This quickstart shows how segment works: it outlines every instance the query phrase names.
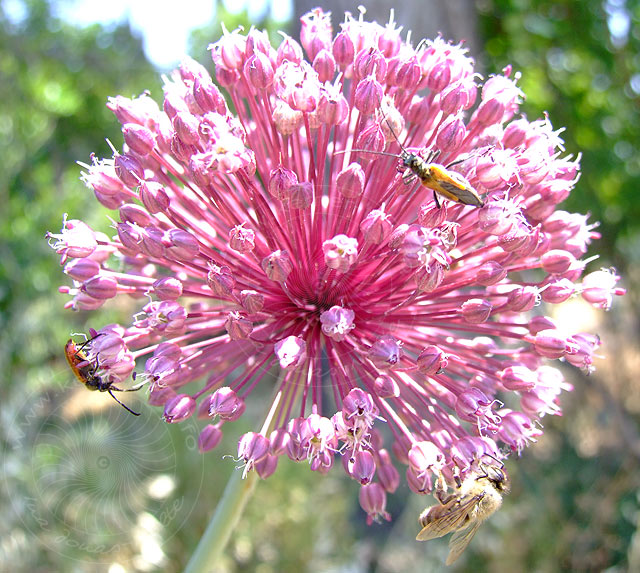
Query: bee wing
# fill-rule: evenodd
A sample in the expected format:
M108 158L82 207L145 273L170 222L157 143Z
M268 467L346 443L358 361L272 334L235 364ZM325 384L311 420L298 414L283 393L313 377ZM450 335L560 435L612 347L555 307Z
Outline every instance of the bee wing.
M466 500L462 500L453 505L451 510L424 526L422 530L417 534L416 540L423 541L441 537L453 531L459 530L464 524L469 514L477 505L483 496L477 495Z
M482 523L478 520L467 527L461 530L456 531L451 538L449 544L450 551L446 560L446 565L450 565L456 561L464 551Z

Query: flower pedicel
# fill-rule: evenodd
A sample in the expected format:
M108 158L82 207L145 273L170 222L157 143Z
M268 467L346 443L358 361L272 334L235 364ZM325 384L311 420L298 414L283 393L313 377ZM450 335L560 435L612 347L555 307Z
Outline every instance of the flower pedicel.
M148 380L152 405L164 406L165 421L175 423L195 415L208 421L199 438L201 452L218 445L225 425L241 417L255 387L276 384L274 403L265 408L265 430L243 436L238 447L246 469L265 478L274 472L281 456L310 464L310 470L326 473L338 459L349 476L361 483L360 502L370 521L387 518L386 495L398 488L400 477L392 459L406 467L406 482L415 493L430 493L441 476L450 484L476 472L480 457L502 459L501 444L518 453L541 434L540 417L559 413L558 395L570 387L549 360L562 359L589 372L599 341L595 335L564 331L538 309L541 301L554 305L578 294L595 307L608 309L613 295L621 294L614 271L598 270L582 278L588 243L598 236L585 217L556 209L579 179L578 161L562 155L562 141L547 119L531 121L517 115L522 94L510 72L488 78L481 88L466 50L437 38L414 49L392 22L384 27L348 15L335 36L328 15L317 9L303 17L300 44L286 35L276 50L260 30L226 32L211 48L217 82L225 89L227 100L204 67L187 58L165 84L162 110L148 94L133 99L117 96L107 104L122 124L125 146L111 158L86 166L85 181L102 204L117 212L113 237L91 229L82 221L65 219L62 231L49 237L74 285L66 288L72 309L95 309L116 296L129 295L142 302L130 324L105 326L82 353L92 374L108 384L126 382L137 363L145 368L136 381ZM442 199L440 208L420 181L407 185L402 161L379 153L434 155L479 195L476 207ZM185 394L184 385L202 379L198 389Z

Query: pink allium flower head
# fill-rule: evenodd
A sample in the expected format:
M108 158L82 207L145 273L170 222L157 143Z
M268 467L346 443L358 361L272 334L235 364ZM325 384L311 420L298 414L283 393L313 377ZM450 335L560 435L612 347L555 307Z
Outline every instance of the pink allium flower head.
M308 463L310 471L328 472L335 464L360 483L360 502L370 521L388 518L385 495L397 489L402 472L413 492L429 493L440 476L463 476L482 454L502 458L501 445L518 453L542 433L541 417L561 414L560 394L571 388L548 362L560 359L589 372L600 341L595 335L566 331L547 316L547 307L578 295L593 307L608 309L621 290L615 270L597 270L582 278L588 244L599 236L585 216L559 210L556 205L570 193L579 176L579 158L563 157L562 141L547 117L531 122L518 113L523 95L510 68L482 83L465 48L440 38L412 47L391 20L385 27L349 15L334 29L328 14L317 8L303 17L300 43L285 35L277 50L259 30L227 32L211 46L216 83L205 67L187 58L165 82L162 106L146 94L136 98L112 97L107 104L122 125L124 147L110 158L86 164L83 179L101 204L114 211L110 237L65 215L62 231L48 236L73 284L60 289L71 297L68 307L91 310L124 296L141 301L128 325L103 327L85 353L98 375L123 384L137 364L145 368L136 381L149 383L151 404L163 406L165 421L203 420L198 446L202 452L215 448L230 423L245 415L256 388L273 387L272 372L279 371L278 399L265 407L263 431L242 436L237 451L246 468L264 478L274 472L280 455ZM472 206L440 198L413 177L405 159L415 155L438 163L441 173L468 182L480 200Z

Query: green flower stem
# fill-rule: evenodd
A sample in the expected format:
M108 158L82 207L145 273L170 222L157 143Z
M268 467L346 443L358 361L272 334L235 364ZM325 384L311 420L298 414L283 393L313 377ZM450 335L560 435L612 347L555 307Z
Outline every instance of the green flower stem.
M231 475L221 499L217 506L214 514L197 547L185 569L185 573L211 573L219 563L220 559L229 539L235 528L242 514L246 504L254 491L258 478L255 471L249 472L246 479L242 479L242 471L235 470Z

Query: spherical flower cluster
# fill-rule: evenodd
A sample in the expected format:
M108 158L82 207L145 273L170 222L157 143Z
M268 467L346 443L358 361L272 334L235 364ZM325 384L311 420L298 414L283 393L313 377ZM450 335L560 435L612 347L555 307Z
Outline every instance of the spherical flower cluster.
M80 220L65 220L62 232L49 236L75 286L67 288L74 309L96 309L115 296L128 295L142 302L130 325L108 325L85 351L102 376L119 383L129 378L137 362L149 384L151 404L163 406L166 422L175 423L194 416L207 420L198 440L202 452L218 446L224 425L241 417L255 387L276 384L263 430L243 435L237 452L248 470L269 477L282 456L309 463L311 471L328 472L338 459L349 476L361 484L360 501L370 520L386 518L386 494L399 487L398 463L406 467L406 482L416 493L428 493L439 476L463 475L482 454L502 458L504 446L517 452L541 434L540 417L560 412L558 396L570 387L548 360L562 359L589 372L599 340L594 335L563 331L542 310L541 303L555 304L580 295L595 307L608 309L613 295L621 294L614 271L597 270L583 278L587 246L597 235L585 217L557 210L579 179L579 161L562 155L562 142L547 118L531 122L517 114L522 93L508 68L482 85L464 48L437 39L410 46L392 22L385 27L348 16L335 36L328 15L316 9L302 18L301 43L286 35L276 50L259 30L226 32L211 48L218 88L205 68L188 58L166 82L162 110L148 94L133 99L117 96L108 105L122 125L124 150L88 166L84 178L100 203L117 212L113 237L93 230ZM438 159L440 178L454 172L482 198L476 206L439 198L399 158L400 153ZM184 392L185 385L202 379L198 391Z

